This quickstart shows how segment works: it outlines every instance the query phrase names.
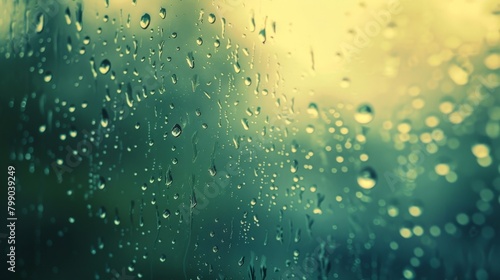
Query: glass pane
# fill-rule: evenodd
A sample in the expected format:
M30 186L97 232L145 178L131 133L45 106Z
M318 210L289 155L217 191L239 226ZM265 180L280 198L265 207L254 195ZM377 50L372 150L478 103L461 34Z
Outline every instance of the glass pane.
M279 0L269 1L217 0L210 1L76 0L2 1L0 5L1 117L3 121L2 165L6 170L2 197L4 228L0 233L7 279L493 279L500 279L500 222L500 177L499 22L500 6L494 1L405 1L401 0L300 2Z

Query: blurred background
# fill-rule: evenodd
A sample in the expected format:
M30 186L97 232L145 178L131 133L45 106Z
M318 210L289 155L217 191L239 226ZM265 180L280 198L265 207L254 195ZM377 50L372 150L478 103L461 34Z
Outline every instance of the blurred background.
M2 168L16 167L16 273L2 269L2 279L479 279L500 279L500 144L500 33L500 6L497 1L460 0L411 2L406 0L362 1L260 1L226 0L201 1L87 0L0 0L0 117L5 128L0 139ZM0 234L3 261L8 251L6 228ZM7 186L0 194L1 205L7 205ZM0 215L6 221L6 208Z

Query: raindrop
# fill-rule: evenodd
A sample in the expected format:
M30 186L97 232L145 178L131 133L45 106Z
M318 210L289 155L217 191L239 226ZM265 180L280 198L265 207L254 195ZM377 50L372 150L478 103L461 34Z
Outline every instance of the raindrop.
M43 31L44 27L44 15L43 13L39 13L36 18L36 22L35 29L36 33L41 33Z
M171 132L174 137L179 137L181 134L182 133L182 129L179 124L175 124L173 127Z
M195 67L195 63L193 53L189 52L186 58L186 61L189 67L189 68L193 69Z
M111 64L109 60L108 59L104 59L101 63L99 67L99 70L101 74L107 74L111 68Z
M165 209L163 213L163 218L167 219L170 215L170 211L167 209Z
M252 83L252 81L250 77L246 77L248 78L245 78L244 82L246 86L250 86Z
M105 188L105 178L102 176L100 176L98 184L98 188L102 190L103 189Z
M307 113L311 115L311 117L316 118L318 118L319 114L319 112L317 104L313 103L310 103L307 110Z
M162 19L165 19L166 17L166 10L165 8L161 8L159 14Z
M105 128L108 126L109 122L109 116L106 110L106 109L103 108L102 111L101 121L101 125L104 129Z
M43 78L44 81L48 83L49 82L52 80L52 76L53 77L51 72L50 71L46 71L48 72L45 72L45 74Z
M291 167L291 169L290 169L292 173L296 173L298 169L298 162L297 160L293 160Z
M201 46L203 43L203 39L200 37L198 37L196 41L198 46Z
M146 13L141 17L140 24L141 28L144 29L148 28L148 27L150 24L151 19L149 14L147 13Z
M208 18L208 22L211 24L213 24L216 20L216 16L214 14L210 14Z
M359 173L357 179L358 185L364 189L369 189L373 188L376 184L377 178L376 172L370 167L364 167Z
M354 116L354 118L358 123L363 124L367 124L371 122L373 120L374 116L373 110L371 106L367 104L364 104L359 106Z
M249 124L248 119L244 118L241 120L242 125L245 130L249 130Z
M69 7L67 7L65 11L65 14L64 14L67 25L70 25L71 23L71 13Z
M211 165L208 169L210 176L214 177L217 173L217 171L214 161L213 162L212 160Z

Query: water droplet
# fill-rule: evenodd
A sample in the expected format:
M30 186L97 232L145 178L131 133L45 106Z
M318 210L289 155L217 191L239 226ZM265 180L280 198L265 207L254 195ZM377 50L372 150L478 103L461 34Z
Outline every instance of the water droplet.
M217 171L214 161L213 162L212 160L211 165L208 169L210 176L214 177L217 173Z
M316 118L318 118L319 114L318 106L314 103L310 103L307 110L307 113L311 115L311 117Z
M377 178L376 172L370 167L364 167L359 173L357 179L359 186L365 189L369 189L373 188L376 184Z
M101 74L107 74L111 68L111 64L109 60L108 59L104 59L101 63L99 67L99 70Z
M293 160L291 167L291 171L292 173L296 173L298 169L298 162L297 160Z
M166 255L164 254L163 253L160 257L160 261L163 262L167 261L166 260Z
M69 7L67 7L65 11L65 14L64 14L67 25L70 25L71 23L71 13Z
M77 7L75 15L76 20L75 21L75 25L78 32L81 32L83 29L83 8L81 3L77 3Z
M163 19L167 18L166 17L166 10L165 8L161 8L159 12L160 17Z
M216 19L216 16L214 14L210 14L208 17L208 22L211 24L215 23Z
M102 176L99 177L98 188L102 190L103 189L105 188L105 184L106 182L104 177Z
M148 28L148 27L150 24L151 18L149 14L147 13L146 13L141 17L140 24L141 28L144 29Z
M250 77L246 77L248 78L245 78L244 82L246 86L250 86L252 83L252 81Z
M237 62L235 62L233 66L234 68L235 73L240 73L241 71L241 67L239 63Z
M244 118L241 120L242 125L245 130L249 130L249 124L248 119Z
M41 33L43 31L44 27L44 15L43 13L39 13L36 18L36 22L35 29L36 33Z
M45 72L45 74L43 78L44 81L48 83L49 82L52 80L52 76L53 77L51 72L50 71L46 71L48 72Z
M200 37L198 37L196 41L198 46L201 46L203 43L203 39Z
M167 219L170 215L170 211L167 209L165 209L163 213L163 218Z
M354 116L355 120L359 123L362 124L366 124L370 123L373 119L374 118L374 114L373 110L370 105L366 104L364 104L359 106Z
M262 43L265 44L265 43L267 39L266 33L266 29L265 28L261 30L260 31L258 35L259 38Z
M175 124L173 127L171 132L174 137L179 137L181 135L182 131L182 129L180 125L179 124Z
M109 122L109 116L106 110L106 109L103 108L102 110L101 121L101 126L105 128L108 126Z
M193 69L195 67L195 63L193 54L191 52L187 54L186 61L189 67L189 68Z

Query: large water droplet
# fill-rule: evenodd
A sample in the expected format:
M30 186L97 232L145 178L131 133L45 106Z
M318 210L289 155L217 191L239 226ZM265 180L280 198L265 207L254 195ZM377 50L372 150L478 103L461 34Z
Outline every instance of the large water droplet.
M210 14L208 17L208 21L211 25L212 24L216 21L216 16L214 14Z
M318 118L319 114L318 106L314 103L310 103L307 110L307 113L311 115L311 117L316 118Z
M182 131L182 129L180 125L179 124L175 124L174 127L173 127L171 132L174 137L179 137L181 135Z
M44 27L44 15L43 13L39 13L36 18L36 22L35 29L36 33L41 33L43 31Z
M161 8L159 14L162 19L165 19L166 17L166 10L165 8Z
M364 104L359 106L354 116L355 120L359 123L362 124L366 124L370 123L373 119L374 118L374 114L373 110L371 106L367 104Z
M107 74L111 68L111 64L109 60L108 59L104 59L101 63L99 67L99 70L101 74Z
M147 13L146 13L141 17L140 24L141 28L144 29L148 28L148 27L150 24L151 18L149 14Z
M364 189L369 189L373 188L376 184L377 178L376 172L370 167L364 167L359 173L357 179L358 185Z

